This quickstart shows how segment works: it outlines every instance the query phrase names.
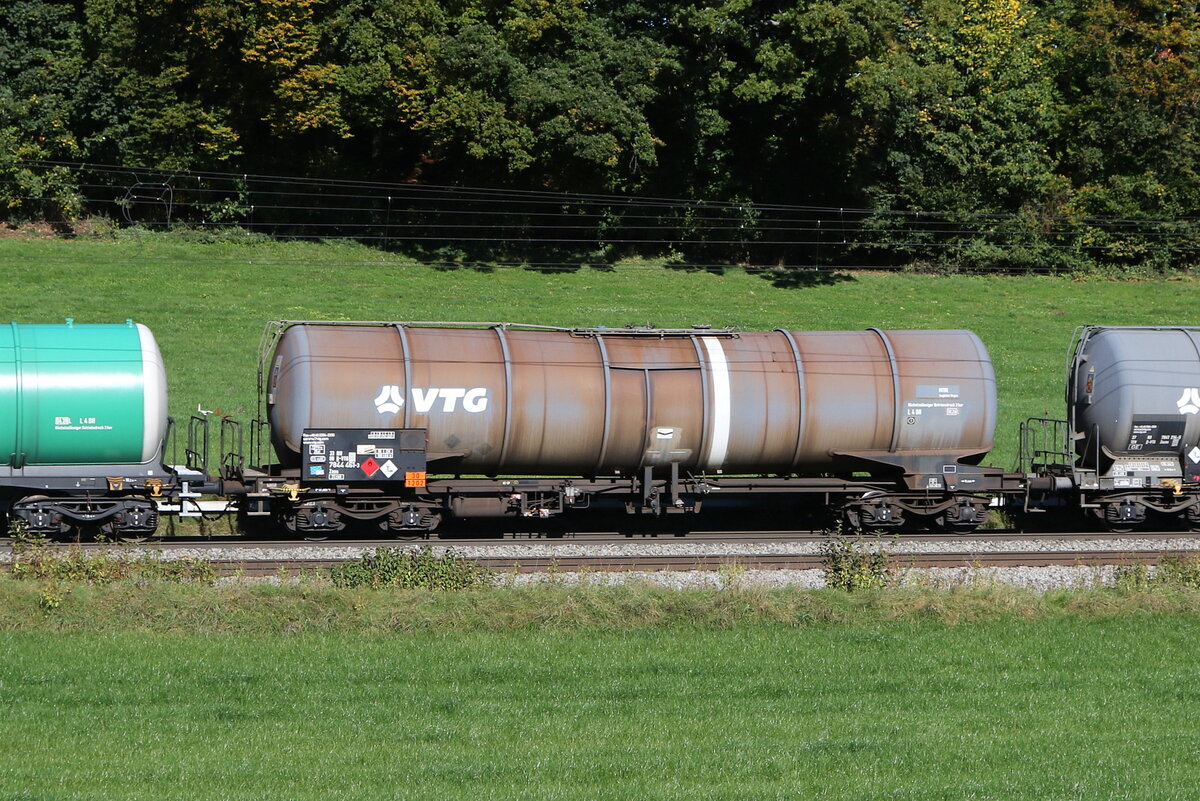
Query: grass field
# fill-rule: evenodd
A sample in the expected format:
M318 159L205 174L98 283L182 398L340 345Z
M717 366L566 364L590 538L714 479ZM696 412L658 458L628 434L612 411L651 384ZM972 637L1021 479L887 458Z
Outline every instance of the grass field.
M0 580L0 799L728 799L1191 799L1199 782L1200 595L1095 591L1041 595L1008 591L836 593L543 588L450 594L334 590L328 587L228 588L122 583L101 587ZM687 273L645 264L546 275L525 271L435 271L360 247L231 242L201 243L125 231L114 238L73 241L0 238L0 317L23 322L110 322L132 317L155 329L168 363L173 413L182 419L199 404L247 418L254 412L255 356L263 324L270 319L498 320L567 325L734 325L746 328L972 328L984 338L995 359L1002 407L994 463L1009 467L1016 453L1016 424L1025 416L1061 413L1064 358L1077 324L1196 324L1200 282L1173 280L1121 283L1062 279L860 274L785 286L744 272Z
M283 637L29 633L0 635L5 667L0 690L0 798L9 799L748 799L1192 799L1200 777L1195 718L1200 712L1200 672L1195 661L1200 619L1166 617L1003 621L964 626L922 623L808 627L757 626L730 630L664 630Z
M1061 415L1066 351L1075 327L1084 324L1200 324L1200 281L1164 280L1126 283L1042 277L946 276L860 273L781 282L733 269L720 274L674 270L642 262L549 275L526 270L434 270L362 246L223 241L206 243L127 230L110 238L69 240L0 238L0 263L5 264L0 319L24 322L55 322L69 316L80 322L112 322L132 317L156 331L167 363L173 415L182 420L200 405L247 419L253 416L257 349L265 322L274 319L509 321L571 326L651 324L663 327L703 323L747 329L970 328L979 333L993 354L998 380L1000 415L992 464L1011 468L1017 452L1017 424L1028 416Z

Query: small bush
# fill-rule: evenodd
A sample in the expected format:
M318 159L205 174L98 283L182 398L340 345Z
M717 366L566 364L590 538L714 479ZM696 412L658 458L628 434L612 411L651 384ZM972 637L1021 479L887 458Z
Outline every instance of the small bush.
M1011 529L1015 527L1013 516L1008 512L1001 509L990 509L987 514L985 519L979 527L982 531L992 530Z
M1142 591L1148 589L1152 586L1151 574L1148 565L1141 563L1117 566L1114 575L1114 583L1117 588L1124 591Z
M38 548L47 547L51 544L49 539L38 533L31 532L26 522L18 518L10 517L7 521L7 532L11 540L11 546L14 553L19 553Z
M491 573L484 568L450 550L439 556L433 554L432 549L426 546L416 553L407 552L397 548L379 548L357 560L345 563L334 568L331 575L332 583L338 587L372 587L421 588L443 590L460 590L480 587L490 583Z
M882 588L888 584L891 576L888 554L881 550L864 548L861 535L850 537L839 530L828 532L823 548L825 582L828 587L849 592Z
M1169 555L1161 559L1155 572L1154 579L1155 583L1163 585L1193 589L1200 589L1200 557L1195 556Z
M42 588L38 601L39 608L46 612L52 612L60 608L65 597L65 592L61 589L57 583L51 583Z
M747 570L744 565L735 563L722 564L718 569L719 585L722 590L741 590L746 588L747 584Z
M1142 563L1118 566L1115 572L1114 583L1118 589L1128 591L1143 591L1158 588L1182 588L1195 590L1200 589L1200 555L1166 555L1159 562L1153 570L1147 565Z

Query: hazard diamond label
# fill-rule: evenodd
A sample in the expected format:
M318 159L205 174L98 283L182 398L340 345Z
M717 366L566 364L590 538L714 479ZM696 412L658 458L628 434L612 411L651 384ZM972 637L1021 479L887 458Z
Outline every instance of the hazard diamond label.
M396 473L398 469L394 463L390 460L384 462L380 469L388 479L390 478Z
M373 476L380 468L379 464L372 457L368 457L360 466L364 473L369 477Z

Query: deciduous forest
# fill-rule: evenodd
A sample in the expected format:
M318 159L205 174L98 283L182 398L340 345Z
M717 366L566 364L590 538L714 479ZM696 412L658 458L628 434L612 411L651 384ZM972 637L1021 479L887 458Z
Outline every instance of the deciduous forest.
M737 204L753 226L756 208L813 206L866 210L859 222L895 263L934 261L1010 269L1190 268L1196 261L1200 207L1200 17L1196 3L1173 0L818 0L643 3L636 0L87 0L3 0L0 33L0 194L10 217L31 214L31 200L53 199L62 215L78 213L79 172L54 163L140 165L160 168L713 201ZM964 224L971 234L935 251L940 227Z

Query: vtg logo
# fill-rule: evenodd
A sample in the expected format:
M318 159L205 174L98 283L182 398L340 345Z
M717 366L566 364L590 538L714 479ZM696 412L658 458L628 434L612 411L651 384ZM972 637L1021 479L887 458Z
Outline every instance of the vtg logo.
M381 389L379 395L375 398L374 402L379 413L389 413L394 414L399 412L404 403L404 400L399 387L395 385L384 385Z
M1177 402L1177 406L1181 414L1195 414L1200 413L1200 388L1185 388Z
M442 400L441 411L447 413L456 412L460 400L463 411L470 413L479 413L486 410L488 403L488 389L483 387L470 388L454 387L439 388L435 387L425 388L413 387L412 392L413 409L420 414L430 413L438 399ZM392 413L398 413L405 404L405 398L401 388L396 385L383 385L373 401L379 414Z

